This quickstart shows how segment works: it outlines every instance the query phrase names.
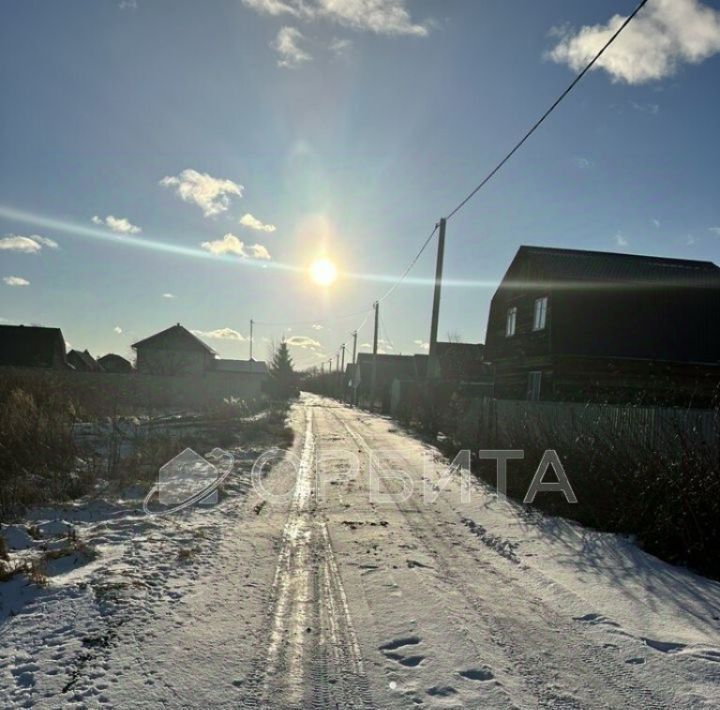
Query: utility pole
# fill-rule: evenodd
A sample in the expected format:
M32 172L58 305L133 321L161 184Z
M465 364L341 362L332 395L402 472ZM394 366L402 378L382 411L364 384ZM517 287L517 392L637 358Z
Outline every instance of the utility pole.
M250 327L249 350L249 359L252 360L253 358L253 327L254 323L253 319L250 319Z
M356 330L352 332L353 338L352 362L353 366L354 365L356 364L357 344L358 332Z
M437 338L443 269L445 240L446 222L446 218L441 218L439 224L439 231L437 255L434 295L432 310L431 328L429 346L429 358L428 365L431 366L433 357L436 353ZM428 375L430 375L430 367L428 367Z
M431 329L429 345L429 354L431 358L435 353L437 342L437 334L438 330L442 280L444 256L446 222L445 218L441 218L439 224L439 232L437 254L434 294L432 310Z
M335 357L336 361L335 368L336 366L336 372L339 372L340 368L339 362L340 360L340 353L338 352Z
M377 357L378 335L379 313L379 302L377 301L373 304L374 310L374 325L373 348L373 354L371 376L371 403L370 407L372 412L374 410L377 372Z
M346 345L344 342L341 346L341 360L339 382L339 393L341 401L345 402L345 351Z

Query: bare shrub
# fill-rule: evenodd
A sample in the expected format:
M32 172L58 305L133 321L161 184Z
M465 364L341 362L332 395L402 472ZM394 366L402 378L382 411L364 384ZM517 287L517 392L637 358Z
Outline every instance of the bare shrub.
M524 449L525 459L510 463L507 494L519 500L524 498L542 455L548 449L557 450L578 499L578 504L569 504L559 493L539 493L533 504L546 512L572 519L601 530L634 535L646 551L672 562L687 564L704 573L720 577L720 558L716 555L720 542L720 477L718 473L718 448L702 443L699 438L680 425L670 426L653 441L631 427L611 424L604 416L576 427L562 427L538 415L519 422L486 447ZM495 474L493 466L483 465L480 469L482 477L494 486Z
M53 385L52 381L44 377L18 379L6 376L0 382L0 517L7 518L18 513L24 506L74 497L86 489L88 482L74 472L76 450L72 434L72 426L76 411L73 401L61 385Z

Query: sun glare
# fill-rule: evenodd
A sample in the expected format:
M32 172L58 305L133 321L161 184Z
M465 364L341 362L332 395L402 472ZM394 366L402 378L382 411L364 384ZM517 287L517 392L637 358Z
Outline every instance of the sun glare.
M327 287L333 284L337 277L337 270L333 262L326 258L321 258L314 261L310 266L310 274L312 281L318 285Z

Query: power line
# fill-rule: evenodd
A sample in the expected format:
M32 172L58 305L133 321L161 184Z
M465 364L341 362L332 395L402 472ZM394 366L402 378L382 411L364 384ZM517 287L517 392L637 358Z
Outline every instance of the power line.
M449 220L458 212L491 180L537 129L574 88L627 26L646 4L649 0L643 0L625 20L600 50L564 91L526 133L522 138L470 193L447 215L446 219Z
M381 302L392 294L398 286L400 286L419 259L422 254L429 244L438 228L438 224L437 223L430 234L426 239L418 252L400 277L390 288L384 295L377 299L378 302Z
M368 308L341 316L309 320L280 322L260 321L255 320L253 321L255 325L274 327L279 327L301 325L323 324L335 322L348 319L367 314L372 311L372 308Z

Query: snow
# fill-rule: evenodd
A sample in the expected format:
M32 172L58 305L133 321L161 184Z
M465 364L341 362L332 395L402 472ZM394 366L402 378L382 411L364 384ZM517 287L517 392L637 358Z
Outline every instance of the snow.
M472 480L469 500L463 500L457 474L444 483L448 463L434 448L397 431L390 420L306 395L290 416L296 434L293 459L274 465L262 483L278 497L264 502L250 484L251 458L241 450L218 506L195 506L173 516L145 516L140 509L144 490L127 491L122 502L85 503L34 512L23 526L4 526L2 532L17 559L71 545L64 536L71 525L81 546L47 562L47 586L37 588L21 574L0 586L0 695L3 707L386 707L651 707L717 708L720 695L720 584L652 558L622 536L601 533L500 500L482 482ZM368 452L395 451L386 461L381 500L368 496ZM413 496L401 500L399 480L389 481L390 472L407 474L416 488ZM440 494L429 504L417 492L427 477ZM314 463L322 460L322 488L313 486ZM357 471L346 464L350 454L360 457ZM41 537L34 541L25 530L34 524Z
M23 527L16 525L3 525L0 529L0 535L5 541L7 548L12 551L25 550L33 546L33 539Z

